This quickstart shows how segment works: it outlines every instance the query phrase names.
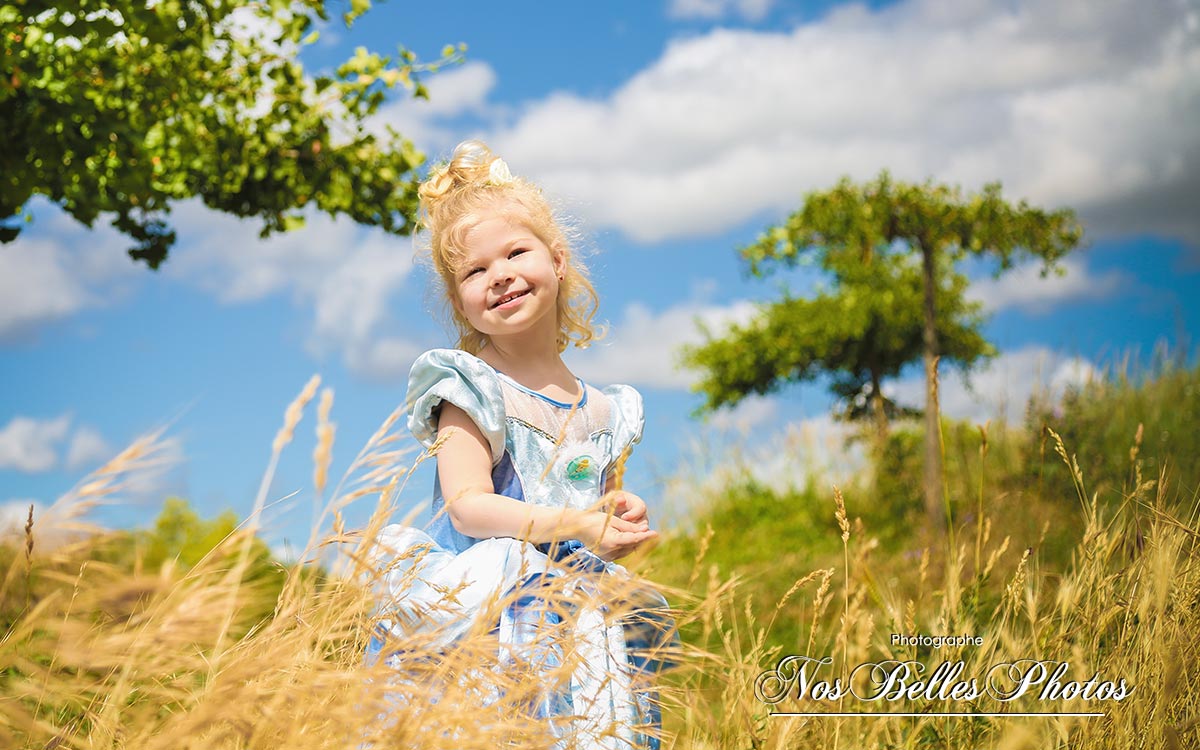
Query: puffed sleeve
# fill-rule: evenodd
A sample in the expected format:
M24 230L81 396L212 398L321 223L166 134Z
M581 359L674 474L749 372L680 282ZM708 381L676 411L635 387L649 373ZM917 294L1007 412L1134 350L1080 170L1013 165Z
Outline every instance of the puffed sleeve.
M499 461L505 449L505 417L503 395L495 372L483 361L463 351L450 349L433 349L419 356L410 370L408 397L408 424L410 431L425 448L432 447L437 435L437 420L436 411L443 401L449 401L463 410L475 423L490 446L493 466Z
M644 426L643 400L639 392L629 385L612 385L602 390L610 399L613 409L613 452L609 459L613 461L618 459L624 450L641 440Z

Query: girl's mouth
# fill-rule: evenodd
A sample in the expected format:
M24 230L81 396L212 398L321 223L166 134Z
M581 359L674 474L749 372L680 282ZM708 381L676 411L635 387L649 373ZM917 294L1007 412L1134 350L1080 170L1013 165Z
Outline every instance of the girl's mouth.
M528 294L530 290L527 289L522 291L507 294L494 304L492 305L492 309L499 308L507 304Z

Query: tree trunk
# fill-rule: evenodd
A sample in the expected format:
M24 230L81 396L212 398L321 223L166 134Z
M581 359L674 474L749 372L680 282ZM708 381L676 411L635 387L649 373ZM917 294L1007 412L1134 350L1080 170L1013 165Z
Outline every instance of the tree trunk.
M881 456L886 443L889 427L885 409L884 399L881 392L881 378L878 369L873 367L871 370L872 404L876 428L876 438L879 450L878 456Z
M943 521L942 471L937 373L938 349L935 308L936 277L935 272L935 249L926 242L920 242L920 248L923 260L924 312L923 336L926 389L923 489L925 509L932 529L940 529Z

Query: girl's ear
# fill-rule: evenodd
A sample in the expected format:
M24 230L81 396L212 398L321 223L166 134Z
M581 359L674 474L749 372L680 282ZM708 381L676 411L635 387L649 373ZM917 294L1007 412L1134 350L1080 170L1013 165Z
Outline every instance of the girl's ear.
M561 279L564 278L568 259L566 251L561 249L557 249L553 253L554 266L556 275Z

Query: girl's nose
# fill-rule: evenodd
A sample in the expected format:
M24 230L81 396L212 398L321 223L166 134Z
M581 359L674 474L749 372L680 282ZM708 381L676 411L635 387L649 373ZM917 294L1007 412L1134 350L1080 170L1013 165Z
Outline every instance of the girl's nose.
M506 284L512 280L514 275L510 265L507 260L501 260L496 263L493 269L491 282L493 286L498 286Z

